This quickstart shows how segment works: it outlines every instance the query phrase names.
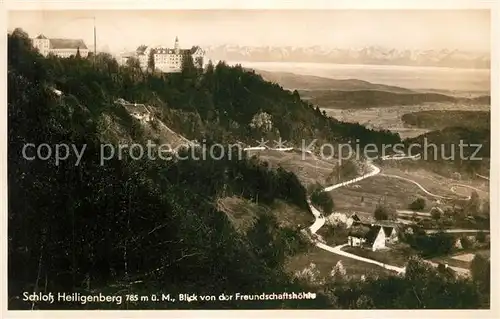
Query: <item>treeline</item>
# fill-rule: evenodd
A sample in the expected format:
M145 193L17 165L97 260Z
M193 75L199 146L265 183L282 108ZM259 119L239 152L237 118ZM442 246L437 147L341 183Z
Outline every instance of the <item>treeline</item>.
M411 258L406 267L405 276L368 277L365 281L360 282L346 281L348 282L338 281L326 285L327 294L335 296L334 300L339 308L348 309L472 309L489 307L489 293L484 293L489 290L489 262L485 260L477 260L477 265L473 270L471 279L457 278L449 269L435 268L416 258Z
M384 87L380 90L320 90L307 92L312 101L325 108L338 108L342 109L347 108L351 109L358 108L366 108L390 106L405 105L415 105L432 102L436 102L485 104L489 101L489 97L471 98L460 98L437 93L399 93L384 91Z
M437 129L437 130L449 127L463 127L471 129L489 129L490 127L491 112L483 111L470 111L448 110L430 110L426 111L422 111L410 113L402 115L401 120L406 124L422 128Z

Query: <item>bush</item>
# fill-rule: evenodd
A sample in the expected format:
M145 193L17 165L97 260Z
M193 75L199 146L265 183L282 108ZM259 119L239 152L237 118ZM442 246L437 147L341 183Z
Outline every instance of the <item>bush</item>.
M409 205L409 209L415 211L419 211L423 210L426 206L426 202L425 199L420 197L421 198L418 198Z
M470 268L473 281L478 284L479 288L485 293L489 293L490 287L490 261L484 257L478 254L477 253L472 261Z
M473 247L473 242L468 238L465 236L464 236L460 238L460 241L463 249L468 249Z
M476 236L476 240L480 243L485 243L486 241L486 237L485 233L481 231L482 232L478 232Z
M439 210L435 209L434 209L432 210L431 211L431 215L432 219L436 220L436 221L440 219L441 217L441 212Z
M323 238L326 242L328 244L333 246L347 243L349 230L342 224L341 224L334 226L325 224L319 231L319 233Z
M424 233L418 233L412 236L408 236L407 242L409 243L411 247L419 251L423 256L428 257L444 255L450 253L454 246L455 242L454 237L450 234L442 232L439 232L435 234L428 235Z
M394 219L396 215L395 210L387 206L383 205L378 205L375 210L374 212L374 216L376 220L385 220Z

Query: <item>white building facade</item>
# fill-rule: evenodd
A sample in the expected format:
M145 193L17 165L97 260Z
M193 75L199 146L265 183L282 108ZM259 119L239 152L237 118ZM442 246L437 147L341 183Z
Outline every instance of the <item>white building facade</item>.
M205 51L198 46L194 46L190 49L180 49L179 42L177 36L175 40L174 48L156 47L140 46L136 51L136 56L142 69L148 69L151 54L153 57L155 70L165 73L173 73L180 72L185 58L191 56L195 67L202 68L204 64Z
M79 51L81 57L85 58L89 55L89 50L83 40L79 39L50 39L41 34L32 40L33 46L44 56L51 54L64 58L68 58L72 56L76 56L78 51Z

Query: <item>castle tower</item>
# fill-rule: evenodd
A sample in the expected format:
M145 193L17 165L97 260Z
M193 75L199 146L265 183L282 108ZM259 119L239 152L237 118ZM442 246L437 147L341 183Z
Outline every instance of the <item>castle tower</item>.
M37 49L38 49L41 54L45 56L47 56L50 51L50 40L42 34L40 34L40 35L33 39L33 46Z
M174 49L175 49L175 53L178 54L179 54L180 49L179 46L179 41L177 36L176 35Z

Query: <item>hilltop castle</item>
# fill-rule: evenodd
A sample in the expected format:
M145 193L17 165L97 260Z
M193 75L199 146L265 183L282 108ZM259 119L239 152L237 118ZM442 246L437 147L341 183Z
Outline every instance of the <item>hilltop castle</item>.
M199 46L194 46L190 49L181 49L179 45L179 41L176 36L174 47L173 49L161 47L152 47L144 45L139 46L136 51L129 54L122 55L121 63L125 63L129 58L134 57L138 59L142 69L147 69L150 56L153 55L154 59L155 70L167 73L181 72L183 62L185 57L191 55L193 62L196 67L203 67L205 53Z

